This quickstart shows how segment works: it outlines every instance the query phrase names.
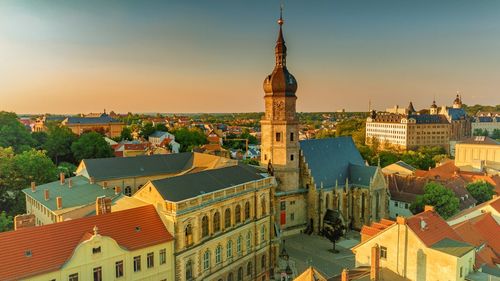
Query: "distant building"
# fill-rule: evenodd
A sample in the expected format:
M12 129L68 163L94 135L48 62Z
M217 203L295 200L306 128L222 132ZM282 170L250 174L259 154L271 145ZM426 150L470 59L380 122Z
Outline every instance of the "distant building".
M62 121L61 125L65 126L72 130L73 133L80 135L86 132L93 131L101 132L108 137L112 138L120 136L123 128L124 127L124 123L107 115L105 112L98 117L69 117Z
M269 280L275 266L274 261L276 254L271 246L275 231L272 221L272 190L276 184L274 178L248 166L235 166L193 173L149 182L132 197L154 205L166 222L167 228L176 237L174 251L176 280Z
M396 161L398 162L389 165L383 168L382 171L385 174L392 174L409 175L413 175L416 169L403 161Z
M472 129L472 133L476 132L476 130L487 131L490 137L493 134L494 130L500 130L500 112L478 112L473 118L471 129Z
M173 134L166 132L160 131L156 131L151 135L150 135L148 139L149 141L153 146L167 148L172 152L170 153L179 153L180 148L180 144L175 141L175 137Z
M21 229L14 231L0 233L0 242L2 253L0 260L2 267L0 271L0 281L28 281L67 280L71 281L84 280L144 280L174 280L175 276L173 255L174 243L172 235L168 232L161 219L152 205L127 210L66 221L60 223Z

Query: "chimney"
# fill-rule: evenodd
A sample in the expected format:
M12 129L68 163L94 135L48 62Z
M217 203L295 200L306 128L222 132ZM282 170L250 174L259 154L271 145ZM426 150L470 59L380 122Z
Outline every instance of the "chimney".
M70 177L68 180L68 187L71 188L72 186L72 180Z
M346 268L344 268L341 274L341 281L349 281L349 270Z
M65 181L65 175L62 171L60 174L60 184L63 185L64 185Z
M103 196L102 197L98 197L97 196L95 205L96 207L96 215L100 215L108 213L111 213L111 198L110 198Z
M62 197L56 197L56 203L58 211L60 209L62 209Z
M405 225L406 223L406 218L401 216L398 216L396 219L397 224L401 225Z
M379 281L379 276L380 256L380 250L378 244L376 244L372 247L371 254L371 262L370 277L370 281Z
M121 187L120 186L116 186L115 189L115 194L117 194L121 193Z
M33 182L31 182L31 188L32 192L36 192L36 184L33 180Z
M108 183L109 182L105 181L103 183L103 189L108 187Z
M424 212L429 211L435 212L433 211L435 211L433 206L429 205L425 205L424 210Z
M90 184L94 184L94 178L93 177L89 177L89 182Z
M49 194L49 190L48 189L44 189L44 197L45 201L48 201L50 199Z

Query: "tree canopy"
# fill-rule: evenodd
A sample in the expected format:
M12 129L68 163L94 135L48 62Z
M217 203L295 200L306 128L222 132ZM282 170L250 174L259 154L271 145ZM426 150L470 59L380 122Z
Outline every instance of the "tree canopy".
M13 147L16 152L27 150L35 143L30 134L24 125L19 122L15 113L11 112L0 111L0 147Z
M57 164L62 161L75 162L72 154L71 147L73 143L78 137L68 128L55 125L53 125L48 127L47 138L45 142L42 147L47 151L47 155Z
M120 136L120 140L126 140L131 141L132 139L132 131L130 127L125 126L122 130Z
M478 201L477 203L479 204L487 201L490 200L495 193L494 191L494 187L490 184L484 181L478 181L470 183L466 186L466 187L470 194Z
M171 132L174 134L176 142L180 143L180 152L184 152L191 151L194 147L202 145L208 143L207 138L204 133L200 130L196 128L189 128L191 129L183 128L179 128Z
M425 205L429 205L433 206L438 214L445 219L447 219L456 214L459 210L459 200L451 190L438 183L434 182L430 182L425 185L423 195L418 195L414 203L411 204L410 209L413 213L421 213L424 209Z
M77 161L81 161L83 159L101 158L112 157L115 155L111 147L105 140L103 136L96 132L90 132L82 135L71 145L71 150L74 156Z

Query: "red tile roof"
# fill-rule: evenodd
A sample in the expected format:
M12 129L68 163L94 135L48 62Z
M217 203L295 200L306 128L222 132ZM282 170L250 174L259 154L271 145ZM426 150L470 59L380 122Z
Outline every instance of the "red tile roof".
M361 234L363 235L365 239L373 236L384 230L395 223L395 222L390 220L384 219L383 219L379 222L372 222L371 226L365 225L363 226L361 230Z
M494 202L491 202L491 207L492 207L498 212L500 212L500 196L496 197L498 198L494 198L496 199L492 201Z
M446 221L442 218L434 211L426 211L419 214L407 218L407 224L411 229L420 239L427 247L431 246L435 243L445 238L449 238L458 241L462 241L461 237L448 225ZM425 224L424 228L420 227Z
M112 237L122 247L129 250L135 250L171 241L173 237L166 229L161 219L152 205L106 214L78 219L47 225L22 229L15 231L0 233L0 263L1 267L0 274L0 280L4 281L15 280L58 270L72 255L78 244L88 237L88 233L92 233L94 226L98 226L99 235ZM30 258L24 254L29 249L32 253Z

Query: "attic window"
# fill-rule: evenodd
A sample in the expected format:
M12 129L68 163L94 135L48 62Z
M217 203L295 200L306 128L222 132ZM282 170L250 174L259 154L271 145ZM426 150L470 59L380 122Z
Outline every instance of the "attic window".
M31 257L32 255L32 251L30 250L26 250L25 253L26 258L27 257Z
M92 249L92 253L95 254L101 253L101 247L99 246L100 247L96 247Z
M140 232L141 231L141 227L140 226L136 226L135 229L136 232Z

